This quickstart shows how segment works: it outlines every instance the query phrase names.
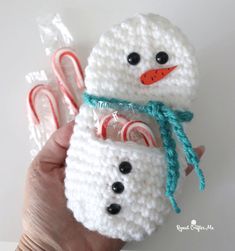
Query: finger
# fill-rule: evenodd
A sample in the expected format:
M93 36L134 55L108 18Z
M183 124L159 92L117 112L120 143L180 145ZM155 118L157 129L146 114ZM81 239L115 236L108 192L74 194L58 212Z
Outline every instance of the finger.
M74 121L72 121L67 124L59 129L55 132L52 135L40 152L36 158L38 160L42 163L47 164L49 169L52 165L56 167L56 166L61 167L64 163L66 157L66 153L69 146L70 139L72 134L74 125Z
M201 159L201 158L205 152L205 148L204 146L200 146L194 149L197 154L198 158ZM192 165L188 165L186 169L185 170L185 175L187 176L193 171L194 167Z

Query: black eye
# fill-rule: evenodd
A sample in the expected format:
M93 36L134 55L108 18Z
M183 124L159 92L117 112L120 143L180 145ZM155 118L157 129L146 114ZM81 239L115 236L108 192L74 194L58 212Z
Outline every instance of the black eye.
M129 54L127 58L128 63L132 65L137 65L140 61L140 55L138 53L134 52L133 52Z
M167 53L163 51L160 52L156 54L156 60L159 64L163 64L167 63L167 62L169 58Z

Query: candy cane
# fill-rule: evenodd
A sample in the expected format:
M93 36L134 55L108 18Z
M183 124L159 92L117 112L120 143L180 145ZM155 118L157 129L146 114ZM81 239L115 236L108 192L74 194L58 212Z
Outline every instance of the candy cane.
M53 118L56 128L57 130L59 127L59 106L57 100L49 86L45 84L40 84L38 85L37 85L31 89L28 95L28 105L30 109L32 118L35 124L40 124L40 119L37 112L36 105L36 99L39 94L45 95L48 99L50 106Z
M122 126L128 122L128 120L125 116L117 114L109 114L105 116L104 116L99 123L98 129L97 130L97 134L101 136L104 139L108 138L107 137L107 130L111 123L113 123L113 122L121 124Z
M68 85L66 77L62 66L62 62L63 58L67 58L71 61L75 75L75 79L77 87L81 90L85 89L84 88L84 77L82 68L79 60L77 56L74 51L68 48L61 48L54 53L52 57L52 68L55 75L59 83L61 91L68 99L69 102L75 114L77 113L79 109L79 105L78 105L74 96Z
M152 131L147 124L141 121L137 121L133 120L131 121L130 121L124 125L121 131L121 137L122 141L131 141L131 139L130 135L132 131L136 131L140 133L143 137L146 145L150 147L155 147L157 146L156 141L152 132Z

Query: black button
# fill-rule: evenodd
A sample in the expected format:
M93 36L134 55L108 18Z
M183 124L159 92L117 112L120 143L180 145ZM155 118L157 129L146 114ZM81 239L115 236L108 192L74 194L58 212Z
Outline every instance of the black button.
M130 53L127 57L127 60L129 64L133 65L137 65L140 61L140 55L138 53L134 52Z
M120 182L115 182L114 184L113 182L112 189L114 192L119 194L123 192L124 190L124 185Z
M132 167L130 163L126 161L124 161L120 163L119 168L120 172L124 174L127 174L131 172Z
M113 203L112 205L111 203L111 205L107 207L107 212L110 214L115 215L119 213L121 209L121 206L118 204Z
M158 53L157 54L156 56L156 60L159 64L163 64L167 63L169 58L167 53L163 51L162 51Z

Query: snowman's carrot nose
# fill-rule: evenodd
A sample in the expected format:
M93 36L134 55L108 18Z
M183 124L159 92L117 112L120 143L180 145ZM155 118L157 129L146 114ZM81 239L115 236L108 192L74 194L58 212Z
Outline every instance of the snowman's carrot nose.
M177 67L178 66L174 66L172 67L156 69L152 69L145 72L141 75L140 79L141 83L145 85L149 85L153 84L158 81L164 78L165 77Z

